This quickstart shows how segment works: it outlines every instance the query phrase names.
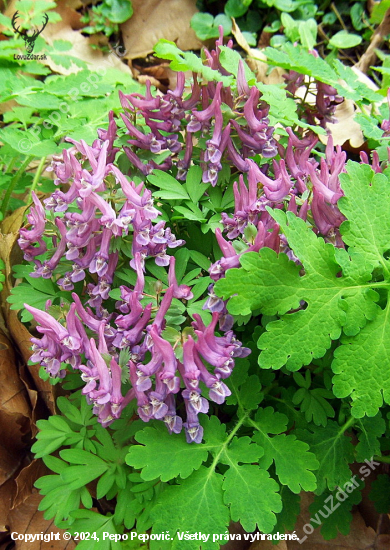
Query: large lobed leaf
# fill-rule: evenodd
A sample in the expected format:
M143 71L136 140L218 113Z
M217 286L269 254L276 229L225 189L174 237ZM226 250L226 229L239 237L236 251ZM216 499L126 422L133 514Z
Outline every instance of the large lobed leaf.
M246 253L241 256L241 268L229 270L224 278L216 283L215 292L225 299L229 299L228 310L234 314L246 314L259 309L263 315L278 315L279 319L269 323L257 342L260 349L259 363L262 368L279 369L285 365L292 372L323 356L333 340L340 339L341 345L335 350L332 368L334 372L334 394L341 398L352 396L352 414L357 418L376 415L383 402L390 403L390 379L387 373L390 354L390 328L387 292L390 285L390 264L387 258L390 248L390 205L388 198L390 189L389 170L376 175L369 166L348 161L346 174L341 175L340 180L345 196L337 203L347 219L341 226L340 231L348 250L337 248L317 236L306 223L289 212L285 213L280 210L270 211L302 266L288 260L285 254L277 254L269 249L263 249L258 253Z

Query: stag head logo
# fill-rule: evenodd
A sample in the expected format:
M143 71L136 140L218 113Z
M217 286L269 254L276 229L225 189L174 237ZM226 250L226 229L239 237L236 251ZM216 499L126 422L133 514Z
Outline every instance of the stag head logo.
M35 30L32 35L28 35L26 30L19 31L19 27L16 27L16 21L19 16L17 10L12 19L12 24L14 31L22 37L25 43L26 49L29 54L32 53L34 48L36 39L42 32L46 26L48 22L48 17L46 13L44 15L43 27L39 30Z

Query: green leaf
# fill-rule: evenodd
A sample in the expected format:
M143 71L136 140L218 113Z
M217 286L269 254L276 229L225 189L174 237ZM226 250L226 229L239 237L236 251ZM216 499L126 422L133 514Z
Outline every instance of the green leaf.
M309 444L311 450L316 456L319 463L319 467L316 473L318 487L315 494L321 494L328 487L331 492L338 486L342 486L351 479L351 472L347 464L354 461L354 448L351 442L351 437L345 434L345 428L339 426L335 421L328 421L327 426L319 428L314 431L304 430L297 430L296 433L299 438Z
M94 468L101 466L102 467L106 467L106 463L101 459L95 455L83 450L79 449L65 449L60 452L61 458L66 461L73 464L80 464L89 465Z
M381 102L380 95L372 90L365 84L359 81L356 75L351 68L344 65L338 60L335 60L333 67L320 57L315 57L304 48L298 45L287 43L283 45L282 50L278 50L274 48L268 47L263 50L269 61L276 66L295 71L313 77L320 81L335 87L340 95L355 101L359 101L366 99L371 102Z
M209 187L210 184L206 184L202 183L202 174L203 172L200 166L193 165L188 171L186 179L186 188L189 196L194 204L197 204L199 200L204 194Z
M280 494L282 499L282 505L283 507L281 511L277 516L277 522L273 529L273 533L282 533L288 530L294 530L298 516L300 512L300 496L294 493L286 486L282 486L280 490Z
M390 205L387 201L383 202L383 197L387 195L390 187L390 183L387 175L380 173L376 174L369 165L348 161L347 166L347 173L340 175L340 182L345 195L338 201L338 206L347 219L341 226L340 230L344 242L355 251L362 253L370 263L372 267L382 266L386 269L386 263L383 255L389 250L390 236L390 225L382 223L390 213Z
M174 43L164 39L160 39L154 49L157 56L163 59L167 59L171 60L170 67L176 71L185 71L190 70L200 74L210 81L222 82L224 86L230 86L233 82L233 77L222 76L220 72L203 65L202 60L192 52L182 52Z
M219 38L219 26L222 25L223 31L224 36L231 32L232 24L230 18L223 14L219 14L214 18L210 13L199 12L194 14L191 20L191 26L194 30L197 36L202 40L206 40L212 38Z
M356 34L350 33L345 30L341 30L331 37L329 41L329 44L339 49L342 48L351 48L356 46L360 44L363 40L362 36Z
M126 463L137 469L142 469L142 478L145 480L152 480L158 478L165 482L179 476L183 478L190 476L193 471L199 469L202 463L207 459L208 453L201 445L189 445L186 441L184 433L171 435L167 430L164 424L159 423L154 427L148 427L141 431L137 432L135 438L140 445L132 445L126 457ZM154 459L157 455L159 457L158 461Z
M286 126L293 126L297 125L306 129L309 125L303 121L302 121L297 112L297 103L292 98L288 97L286 90L278 86L279 85L258 83L256 85L262 93L262 99L270 105L270 112L269 112L271 124L275 124L280 123ZM310 125L311 129L317 133L323 133L322 130Z
M385 17L386 12L390 7L390 0L383 0L375 3L372 10L370 18L370 22L374 24L378 24L382 23Z
M271 531L276 521L275 513L281 512L282 504L280 496L278 492L279 487L276 481L269 476L268 472L254 465L240 465L233 464L226 473L223 484L224 494L224 502L230 506L231 517L233 521L239 521L243 527L247 532L254 532L257 526L260 531L267 533Z
M264 395L261 391L261 384L257 375L251 375L245 379L237 380L239 374L236 375L230 383L230 377L228 381L229 388L232 388L232 396L226 401L230 404L233 403L237 403L244 411L248 411L256 409L258 405L263 399ZM237 368L237 373L241 372ZM238 381L239 388L236 386ZM236 370L236 366L234 370Z
M34 288L29 283L22 283L12 289L12 294L6 299L11 305L10 309L15 310L22 310L21 320L24 322L30 321L33 317L28 311L24 309L24 303L27 303L31 306L43 310L45 309L45 305L48 299L52 300L57 297L61 296L60 292L53 292L53 285L51 281L40 279L36 285L42 284L43 292Z
M363 113L355 113L354 119L360 126L362 130L365 137L379 141L383 139L383 131L378 125L377 120L373 117Z
M87 510L80 509L72 513L74 520L70 526L64 526L73 536L77 533L88 531L90 533L96 533L96 539L90 538L87 540L80 540L77 545L78 550L121 550L122 546L119 541L111 540L109 536L104 537L104 533L108 533L108 535L115 535L119 533L114 523L114 517L103 515Z
M123 23L132 17L133 13L133 9L132 4L130 0L105 0L103 5L102 14L110 21L118 24Z
M161 198L168 199L190 199L186 191L184 186L177 180L167 173L157 169L153 171L153 174L147 177L148 181L157 187L158 187L164 191L154 191L153 195Z
M54 40L53 45L56 50L63 52L71 50L73 46L71 42L64 40Z
M370 500L374 502L374 505L377 512L381 514L385 514L389 513L390 507L390 477L386 474L379 474L376 480L373 481L371 485L371 490L369 494Z
M207 272L211 264L211 262L205 255L200 252L194 250L190 250L189 252L192 260L203 269Z
M84 487L89 483L99 477L107 470L108 466L105 462L101 464L92 463L92 465L70 466L65 470L61 474L61 478L64 483L68 484L70 489L73 490Z
M374 418L368 418L358 419L355 424L354 427L359 430L358 438L359 442L356 446L356 459L358 462L362 462L366 459L370 460L375 455L381 455L381 451L379 438L383 435L386 429L386 423L379 412Z
M300 409L305 415L306 421L309 422L313 421L317 426L325 426L329 417L333 418L335 416L335 412L333 408L325 398L334 399L333 393L323 388L308 389L303 387L298 389L294 395L293 400L294 405L300 404Z
M258 347L263 350L259 357L259 363L262 368L280 368L285 364L289 370L297 370L303 365L310 364L313 359L322 357L333 341L339 338L343 327L346 334L356 335L380 310L375 303L379 295L368 287L367 281L370 277L364 258L357 254L350 258L345 250L336 249L333 245L324 243L323 239L315 235L305 222L289 212L275 211L270 213L281 227L291 247L304 266L305 274L300 276L301 267L289 261L283 253L278 255L270 249L261 249L259 254L247 253L241 256L242 268L229 270L224 278L216 283L215 292L226 299L232 297L228 305L229 312L233 314L247 314L252 310L258 310L267 315L281 315L280 320L269 323L266 332L260 336ZM308 305L304 310L300 306L301 299ZM343 268L343 277L339 277L341 264ZM298 308L294 314L287 312Z
M44 476L35 482L35 486L40 489L40 493L44 496L38 507L38 511L44 511L44 518L47 520L53 518L56 523L67 520L67 529L72 522L70 514L78 510L82 501L90 507L92 507L92 500L86 487L72 488L62 480L60 475L54 475L52 476Z
M202 546L202 550L216 550L220 547L217 541L213 542L213 534L225 533L229 524L230 518L229 511L223 500L223 476L215 472L211 473L209 469L203 466L193 474L177 485L167 486L159 496L158 502L151 511L153 522L153 533L161 533L165 531L170 531L172 536L177 532L182 533L196 533L200 532L211 535ZM194 550L194 542L190 540L179 540L176 534L172 544L172 550Z
M237 51L231 49L226 46L219 46L220 53L219 60L223 68L232 74L237 78L239 65L240 61L242 62L244 68L245 76L249 86L255 85L256 81L256 77L254 73L253 73Z
M362 498L361 491L362 483L354 479L348 483L340 490L335 491L333 494L326 490L321 496L316 496L314 501L309 507L313 528L321 524L321 534L325 540L330 540L336 538L340 532L344 536L349 535L353 516L351 512L353 506L359 504Z
M309 19L305 21L300 21L298 27L300 39L303 46L309 50L313 49L317 41L317 22L313 19Z
M292 492L298 493L302 490L309 491L313 491L316 487L316 476L309 470L316 470L319 464L314 454L309 451L309 445L296 439L295 435L276 435L270 438L269 434L279 434L286 429L287 421L287 417L281 413L275 412L271 406L264 409L259 408L254 421L250 422L257 431L253 437L254 441L264 448L264 456L260 459L259 465L267 470L274 460L277 475L281 483L288 486Z
M68 465L62 460L56 457L52 456L47 456L43 458L43 461L48 468L54 472L58 474L62 472L63 470L67 468Z
M247 12L249 7L252 3L252 0L228 0L225 5L224 8L225 13L227 16L237 18L243 16Z

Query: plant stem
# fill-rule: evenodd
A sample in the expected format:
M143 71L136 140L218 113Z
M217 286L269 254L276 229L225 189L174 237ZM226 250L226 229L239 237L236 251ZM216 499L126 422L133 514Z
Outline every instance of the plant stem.
M23 174L24 174L25 170L33 159L33 156L29 156L22 164L18 171L14 175L6 192L3 199L0 211L4 216L6 212L8 207L9 201L11 197L13 191Z
M18 156L16 156L12 158L9 165L8 166L5 170L5 174L6 172L10 172L12 171L15 164L18 158Z
M36 172L31 186L30 189L26 203L29 204L31 203L32 192L36 190L35 189L38 183L39 179L41 175L42 174L46 159L46 155L42 157L39 165Z
M386 464L390 464L390 456L374 456L373 460L376 461Z
M348 32L348 30L344 23L344 22L337 8L333 2L332 1L331 8L335 14L344 30L347 32Z

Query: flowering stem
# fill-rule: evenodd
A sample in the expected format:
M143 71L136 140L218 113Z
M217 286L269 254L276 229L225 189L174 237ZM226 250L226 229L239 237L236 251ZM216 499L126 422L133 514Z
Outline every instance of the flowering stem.
M13 177L3 199L0 212L4 215L7 212L8 204L14 189L22 176L24 174L25 170L34 158L32 155L27 158Z
M36 190L35 189L38 183L39 179L41 175L42 174L46 159L45 155L41 160L34 177L33 182L30 188L28 196L27 201L26 201L28 204L32 202L32 192Z

